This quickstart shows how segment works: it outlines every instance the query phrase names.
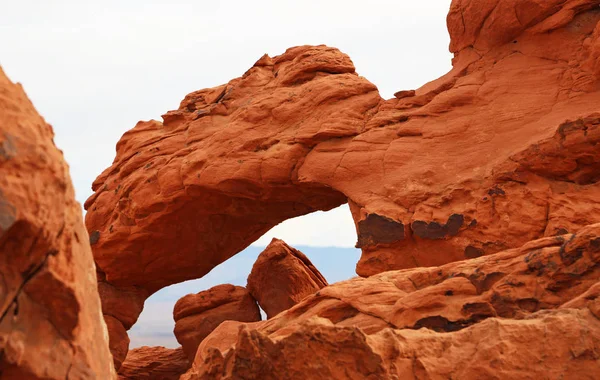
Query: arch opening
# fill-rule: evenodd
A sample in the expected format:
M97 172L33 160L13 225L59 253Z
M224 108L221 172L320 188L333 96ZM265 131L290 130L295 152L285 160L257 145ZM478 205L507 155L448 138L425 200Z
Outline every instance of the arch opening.
M173 333L174 323L172 312L175 304L180 298L188 294L200 292L221 284L230 284L245 287L248 276L256 259L273 238L280 238L301 251L309 258L330 284L356 276L354 268L360 257L361 251L354 247L356 240L355 227L348 206L344 205L326 212L320 211L287 220L274 227L245 249L217 266L203 277L168 286L156 292L145 301L144 309L135 324L129 331L130 344L129 349L144 346L162 346L175 349L179 345ZM266 319L265 313L261 310L262 319Z

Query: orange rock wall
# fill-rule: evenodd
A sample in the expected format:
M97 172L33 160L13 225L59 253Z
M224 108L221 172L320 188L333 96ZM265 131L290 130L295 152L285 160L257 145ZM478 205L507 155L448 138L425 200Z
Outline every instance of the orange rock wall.
M111 379L116 376L109 350L107 329L102 319L93 259L87 233L83 224L81 206L76 202L67 166L61 153L53 143L53 130L36 111L19 84L13 84L0 69L0 378L5 379Z

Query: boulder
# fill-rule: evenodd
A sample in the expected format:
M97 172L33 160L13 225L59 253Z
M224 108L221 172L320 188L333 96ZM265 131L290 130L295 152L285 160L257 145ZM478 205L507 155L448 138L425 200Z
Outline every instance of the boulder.
M327 281L307 257L301 252L289 246L281 240L273 239L263 252L259 255L248 278L247 288L268 316L270 318L293 306L307 296L328 285Z
M202 340L224 321L230 320L244 322L252 322L261 320L259 308L255 300L245 288L228 284L223 284L195 294L190 294L179 299L175 305L173 312L175 323L174 333L184 352L191 362L194 358L197 349Z

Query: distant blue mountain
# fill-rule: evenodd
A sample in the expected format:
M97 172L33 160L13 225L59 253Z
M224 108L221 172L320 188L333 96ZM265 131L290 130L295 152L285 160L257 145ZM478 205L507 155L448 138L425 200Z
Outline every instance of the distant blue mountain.
M215 268L201 279L191 280L162 289L150 297L145 304L144 310L135 326L130 330L131 348L143 345L160 345L168 347L177 347L178 345L172 333L174 325L172 314L173 307L177 300L185 295L205 290L217 285L228 283L245 287L247 278L255 261L264 248L251 246ZM360 250L353 248L297 246L295 248L303 252L320 271L330 284L351 278L355 276L355 268L360 256Z

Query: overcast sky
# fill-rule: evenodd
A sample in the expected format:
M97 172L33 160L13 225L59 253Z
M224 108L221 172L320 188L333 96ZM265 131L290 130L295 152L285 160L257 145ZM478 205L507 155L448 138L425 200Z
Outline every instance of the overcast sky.
M448 71L450 67L449 39L444 22L451 0L395 1L372 0L368 1L335 0L271 1L146 1L26 0L12 1L2 0L0 7L0 64L12 80L21 82L38 110L55 129L57 144L63 151L70 166L78 200L82 203L91 193L91 182L113 161L117 139L140 120L157 119L168 110L175 109L186 94L195 90L219 85L243 74L264 53L274 56L282 53L289 47L306 44L324 44L336 47L350 55L359 73L378 86L383 97L389 98L398 90L416 88ZM255 244L265 245L275 235L293 245L332 246L353 246L357 239L347 206L329 213L318 213L283 223Z

